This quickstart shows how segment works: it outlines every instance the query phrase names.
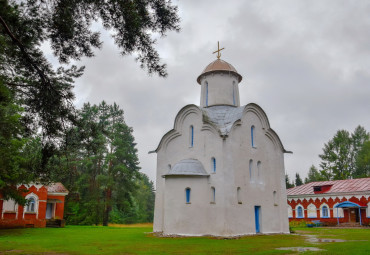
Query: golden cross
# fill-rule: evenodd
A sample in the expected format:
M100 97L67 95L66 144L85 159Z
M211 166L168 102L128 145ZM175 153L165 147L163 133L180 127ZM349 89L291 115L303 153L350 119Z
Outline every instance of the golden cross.
M220 49L219 44L219 40L218 43L218 50L214 51L213 54L217 52L217 58L220 59L221 55L220 51L224 49L226 48L224 48Z

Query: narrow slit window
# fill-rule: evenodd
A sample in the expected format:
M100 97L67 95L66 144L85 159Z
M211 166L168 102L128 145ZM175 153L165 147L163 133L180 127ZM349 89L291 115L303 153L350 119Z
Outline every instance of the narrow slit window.
M252 173L253 161L252 158L249 162L249 176L251 182L252 180Z
M260 181L261 173L261 161L258 161L257 164L257 176Z
M212 166L212 172L215 173L216 173L216 160L213 156L211 160Z
M253 126L251 126L251 143L252 147L255 147L255 137L253 136L255 136L254 132L255 134L255 127Z
M277 192L275 191L273 191L273 201L275 206L279 205L277 203Z
M213 187L211 187L211 203L215 203L215 196L216 196L215 192L215 188Z
M186 188L185 191L186 199L186 203L190 203L190 200L191 196L190 198L191 193L191 189L190 188Z
M190 133L189 131L190 135L189 133L190 137L190 147L193 147L194 145L194 128L192 124L190 127Z
M240 192L241 188L239 187L237 187L237 196L238 204L242 204L241 197L241 193L240 195L241 191Z

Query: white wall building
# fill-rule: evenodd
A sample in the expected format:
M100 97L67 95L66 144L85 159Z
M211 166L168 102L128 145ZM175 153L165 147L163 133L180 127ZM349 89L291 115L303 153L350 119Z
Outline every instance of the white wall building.
M218 59L208 65L197 80L201 87L200 106L188 105L182 108L176 116L173 129L164 135L155 151L157 155L157 175L154 223L154 232L163 232L163 234L233 236L260 233L288 233L289 229L287 212L284 163L285 150L277 134L271 129L266 114L256 103L240 106L238 83L243 79L233 66L222 60Z

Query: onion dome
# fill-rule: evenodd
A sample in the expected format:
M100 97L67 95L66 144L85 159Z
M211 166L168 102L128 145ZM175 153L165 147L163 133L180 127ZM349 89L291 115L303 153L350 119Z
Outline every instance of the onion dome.
M211 63L204 69L202 73L197 79L198 84L201 84L200 81L202 77L203 76L209 74L213 72L220 72L231 73L235 74L238 78L238 82L242 81L242 77L236 70L232 65L225 61L220 59L217 59Z

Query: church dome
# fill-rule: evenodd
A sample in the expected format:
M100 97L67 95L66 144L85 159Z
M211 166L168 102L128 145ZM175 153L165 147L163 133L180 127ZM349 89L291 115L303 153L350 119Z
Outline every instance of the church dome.
M201 84L200 81L202 77L203 76L210 73L215 72L224 72L231 73L235 74L238 78L239 83L242 79L242 77L236 70L232 65L225 61L220 59L216 59L216 60L212 62L204 69L202 73L197 79L198 84Z
M180 175L187 176L191 175L200 176L208 176L208 174L204 168L201 162L195 159L184 159L174 165L173 168L164 176L174 175L178 176Z

